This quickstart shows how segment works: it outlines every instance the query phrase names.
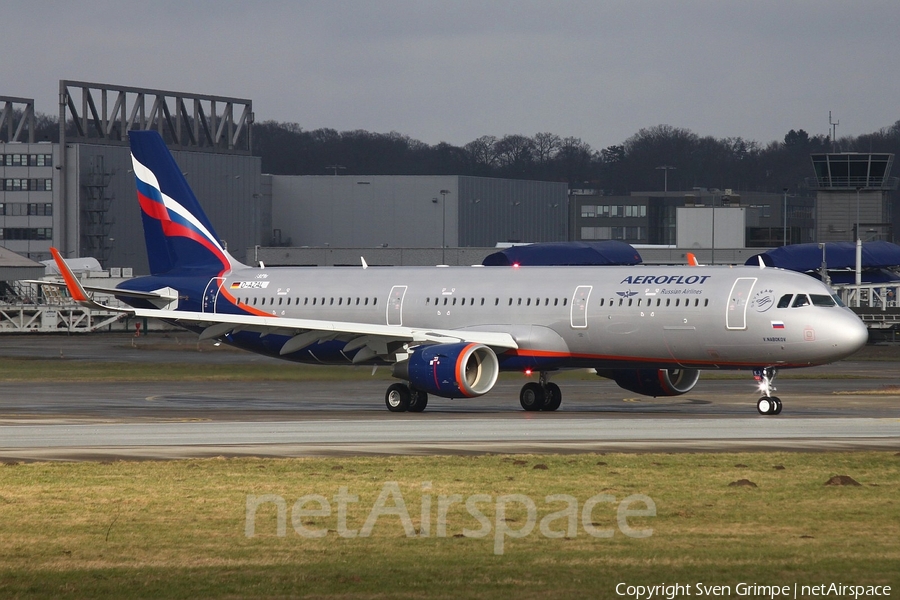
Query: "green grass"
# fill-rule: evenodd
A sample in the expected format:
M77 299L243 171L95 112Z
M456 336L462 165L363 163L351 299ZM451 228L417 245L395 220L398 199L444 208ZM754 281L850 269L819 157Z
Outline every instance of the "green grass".
M841 582L900 586L900 456L886 452L794 453L393 457L186 460L182 461L0 465L0 597L324 598L610 598L617 583L705 582L732 586L741 581L783 585ZM478 505L494 526L494 502L503 494L525 494L537 503L537 522L564 505L544 502L547 494L569 494L579 502L576 536L552 539L540 535L538 527L523 539L505 539L503 554L495 554L493 531L486 539L462 536L463 528L478 529L480 524L462 505L454 504L447 515L447 537L436 537L437 496L487 494L493 501ZM301 526L328 530L323 539L298 536L291 524L291 506L304 494L320 494L331 501L343 486L360 501L349 505L347 526L360 529L386 482L397 482L415 528L422 528L422 494L431 495L430 537L406 537L398 516L381 516L369 537L339 537L336 516L300 518ZM600 527L615 530L609 539L587 536L580 513L584 501L598 493L614 496L617 502L634 493L651 497L658 515L630 518L631 527L653 529L650 538L625 537L616 527L615 503L599 503L589 518ZM245 536L247 495L275 494L286 500L287 535L277 536L274 504L258 509L255 537ZM510 528L525 525L528 515L517 505L506 513ZM863 484L859 487L822 485L833 475L848 475ZM758 487L729 487L738 479L751 479ZM565 529L565 519L552 522L553 530Z

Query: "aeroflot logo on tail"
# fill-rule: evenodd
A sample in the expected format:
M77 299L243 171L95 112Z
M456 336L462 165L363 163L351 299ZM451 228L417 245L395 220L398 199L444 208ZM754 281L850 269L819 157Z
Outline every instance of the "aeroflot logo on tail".
M698 276L693 275L689 276L678 275L666 276L643 275L637 276L628 276L619 283L624 284L685 284L689 285L696 284L702 284L712 276L708 275Z

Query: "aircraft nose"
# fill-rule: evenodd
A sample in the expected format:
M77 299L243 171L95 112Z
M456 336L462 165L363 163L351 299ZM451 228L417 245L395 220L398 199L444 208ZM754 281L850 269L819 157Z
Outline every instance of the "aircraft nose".
M849 313L846 316L838 334L839 341L837 346L848 356L860 350L868 341L868 330L864 323L854 314L847 309Z

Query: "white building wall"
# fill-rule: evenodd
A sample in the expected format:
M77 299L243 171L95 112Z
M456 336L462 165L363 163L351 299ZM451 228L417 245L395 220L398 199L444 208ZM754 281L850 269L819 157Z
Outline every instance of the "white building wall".
M722 207L697 206L693 207L676 207L676 244L678 248L745 248L745 209L741 207Z

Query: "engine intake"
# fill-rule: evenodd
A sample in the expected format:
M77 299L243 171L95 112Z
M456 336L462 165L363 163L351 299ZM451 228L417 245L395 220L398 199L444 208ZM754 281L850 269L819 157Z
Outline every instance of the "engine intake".
M623 369L606 371L597 370L599 375L613 379L620 387L639 394L656 397L661 396L677 396L690 391L696 384L699 379L700 371L696 369Z
M495 385L499 372L499 362L495 353L486 345L475 343L457 343L420 346L414 349L409 359L394 365L392 376L409 381L411 385L426 392L447 398L474 397L487 393Z

